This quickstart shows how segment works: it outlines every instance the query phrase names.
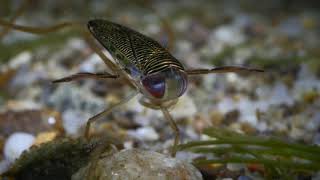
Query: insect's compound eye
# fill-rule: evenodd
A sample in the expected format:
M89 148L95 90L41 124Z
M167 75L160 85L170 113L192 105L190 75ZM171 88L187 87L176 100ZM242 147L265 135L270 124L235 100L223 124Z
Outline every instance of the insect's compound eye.
M174 99L179 97L183 95L187 89L188 81L186 73L183 72L179 70L172 68L168 70L163 72L165 74L166 78L166 84L167 86L165 94L166 99Z
M166 87L165 86L165 78L160 74L154 74L156 75L152 75L145 77L142 81L142 83L145 89L154 97L160 99L164 96Z
M185 73L175 69L171 68L164 71L149 75L142 79L142 83L144 87L148 92L151 95L155 98L165 100L175 99L179 97L186 91L187 87L187 76Z

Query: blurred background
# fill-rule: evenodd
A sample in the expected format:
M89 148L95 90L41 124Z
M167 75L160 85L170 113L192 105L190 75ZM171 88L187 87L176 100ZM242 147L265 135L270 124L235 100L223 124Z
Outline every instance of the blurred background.
M8 21L14 20L15 24L42 28L62 22L73 21L84 23L92 19L101 18L122 24L157 40L188 68L206 68L225 65L240 65L264 69L266 73L228 74L215 74L191 77L187 93L182 97L176 107L171 111L181 131L183 141L208 139L202 133L204 128L211 126L224 128L251 135L275 136L285 140L318 145L320 141L320 18L320 1L278 0L263 1L245 0L234 1L218 0L214 1L204 0L159 1L155 0L126 1L122 0L115 1L63 0L0 0L0 19ZM81 35L81 29L67 28L58 32L41 35L34 35L0 27L0 147L1 153L0 173L27 147L62 136L77 137L83 133L83 127L87 119L115 103L131 92L126 82L112 79L103 81L85 80L70 83L52 84L51 81L77 72L95 72L108 71L103 62L91 49ZM134 99L121 108L115 110L103 120L93 124L93 135L108 134L113 138L122 140L125 148L139 147L166 153L173 140L173 133L160 112L144 108ZM189 153L180 152L178 158L187 160L192 158ZM9 137L17 138L12 145L7 142Z

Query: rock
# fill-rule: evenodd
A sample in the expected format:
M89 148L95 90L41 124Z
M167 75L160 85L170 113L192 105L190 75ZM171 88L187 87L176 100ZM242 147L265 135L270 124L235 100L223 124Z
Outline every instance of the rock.
M220 111L216 110L215 111L214 109L210 111L209 114L211 123L215 126L218 126L222 124L224 117L224 116Z
M9 168L11 164L8 160L4 160L0 161L0 174L2 174L9 169Z
M25 111L30 110L30 111L34 110L36 111L40 109L41 109L41 104L32 100L27 99L25 100L10 100L6 102L5 110L21 111Z
M58 135L58 133L53 131L51 132L44 132L40 133L37 135L35 140L34 145L40 145L40 144L48 142L54 140Z
M64 120L63 123L64 130L66 131L66 134L73 136L75 136L80 135L81 131L81 127L84 127L89 117L87 114L79 111L66 110L68 111L63 112L62 116Z
M102 66L103 68L103 62L97 54L93 54L91 55L80 64L80 70L78 71L83 72L96 72L99 66L101 67Z
M28 149L33 143L35 139L36 138L32 135L27 133L20 132L16 132L10 136L9 137L5 143L4 148L4 155L5 157L8 161L13 162L21 155L23 151Z
M281 22L283 23L279 24L278 29L279 33L283 33L282 34L289 37L290 38L296 38L300 37L303 32L304 32L303 23L298 17L291 17L287 19Z
M113 155L105 156L96 163L95 164L91 164L81 169L75 174L72 176L72 180L96 179L102 180L104 179L109 180L124 179L128 180L135 179L144 180L151 179L155 180L160 179L176 179L195 180L202 179L200 172L192 165L182 161L167 157L163 155L156 152L145 151L136 149L132 149L130 150L123 150Z
M107 151L108 142L107 142L102 139L95 139L93 138L88 141L84 139L80 138L78 139L62 138L55 140L36 146L32 146L28 151L24 151L20 157L20 158L16 160L9 170L2 174L4 178L5 177L9 179L22 180L44 180L42 179L51 180L70 180L72 175L80 168L86 165L90 159L90 155L95 149L101 145L104 147L104 151Z
M270 101L269 99L270 104L283 104L292 105L294 102L294 100L290 94L290 93L288 89L285 85L281 83L277 83L274 87L271 94Z
M208 38L209 49L211 49L211 55L213 52L213 55L223 51L226 47L239 45L240 44L244 42L245 42L246 38L239 28L233 25L222 25L224 26L220 26L217 28L212 32L210 34Z
M227 165L227 169L231 170L232 171L239 171L245 169L245 165L244 164L234 163L228 163Z
M106 102L102 99L92 94L92 92L87 87L83 88L67 85L59 85L57 89L55 91L49 98L48 106L49 105L54 107L54 108L60 112L63 112L67 110L71 110L78 111L91 114L94 115L101 111L105 108L106 104Z
M27 51L23 51L25 52L22 52L16 56L12 59L10 61L9 66L11 69L15 69L25 64L29 64L32 58L32 56L31 52Z
M190 96L186 95L179 97L179 100L175 106L174 105L171 111L170 109L170 112L174 119L178 119L189 118L195 116L197 112L197 108L193 100ZM162 112L158 111L161 115L159 116L163 117L163 116Z
M92 94L88 88L83 88L61 85L57 89L49 98L49 105L53 106L56 110L62 113L63 127L65 128L66 134L75 136L79 135L82 126L84 126L87 120L91 117L102 111L106 106L107 103L103 99L96 96Z

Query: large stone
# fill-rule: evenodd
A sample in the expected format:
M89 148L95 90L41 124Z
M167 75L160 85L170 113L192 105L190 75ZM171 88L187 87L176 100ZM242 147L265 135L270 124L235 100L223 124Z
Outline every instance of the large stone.
M72 180L134 180L176 180L201 180L202 178L201 174L195 167L188 163L172 158L166 156L162 154L155 152L133 149L129 150L123 150L117 153L103 156L98 160L96 162L92 162L87 166L81 169L75 174L72 176Z

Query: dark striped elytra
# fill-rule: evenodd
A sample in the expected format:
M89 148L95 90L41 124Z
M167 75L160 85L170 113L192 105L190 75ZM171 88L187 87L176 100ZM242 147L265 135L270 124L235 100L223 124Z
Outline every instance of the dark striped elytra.
M89 21L88 28L93 35L111 54L121 67L130 76L131 76L137 86L144 95L151 99L155 99L165 101L176 99L182 95L186 91L187 85L187 76L181 63L156 41L134 30L110 21L97 19Z
M161 71L168 67L174 67L178 69L185 70L181 63L156 41L136 31L122 25L105 20L96 19L88 22L88 27L90 31L99 42L118 60L120 64L128 64L121 62L125 58L129 60L131 64L135 66L139 70L142 75L147 75L152 73ZM118 51L121 53L116 53Z
M109 44L108 46L108 50L111 52L115 52L116 50L116 49L113 45Z

